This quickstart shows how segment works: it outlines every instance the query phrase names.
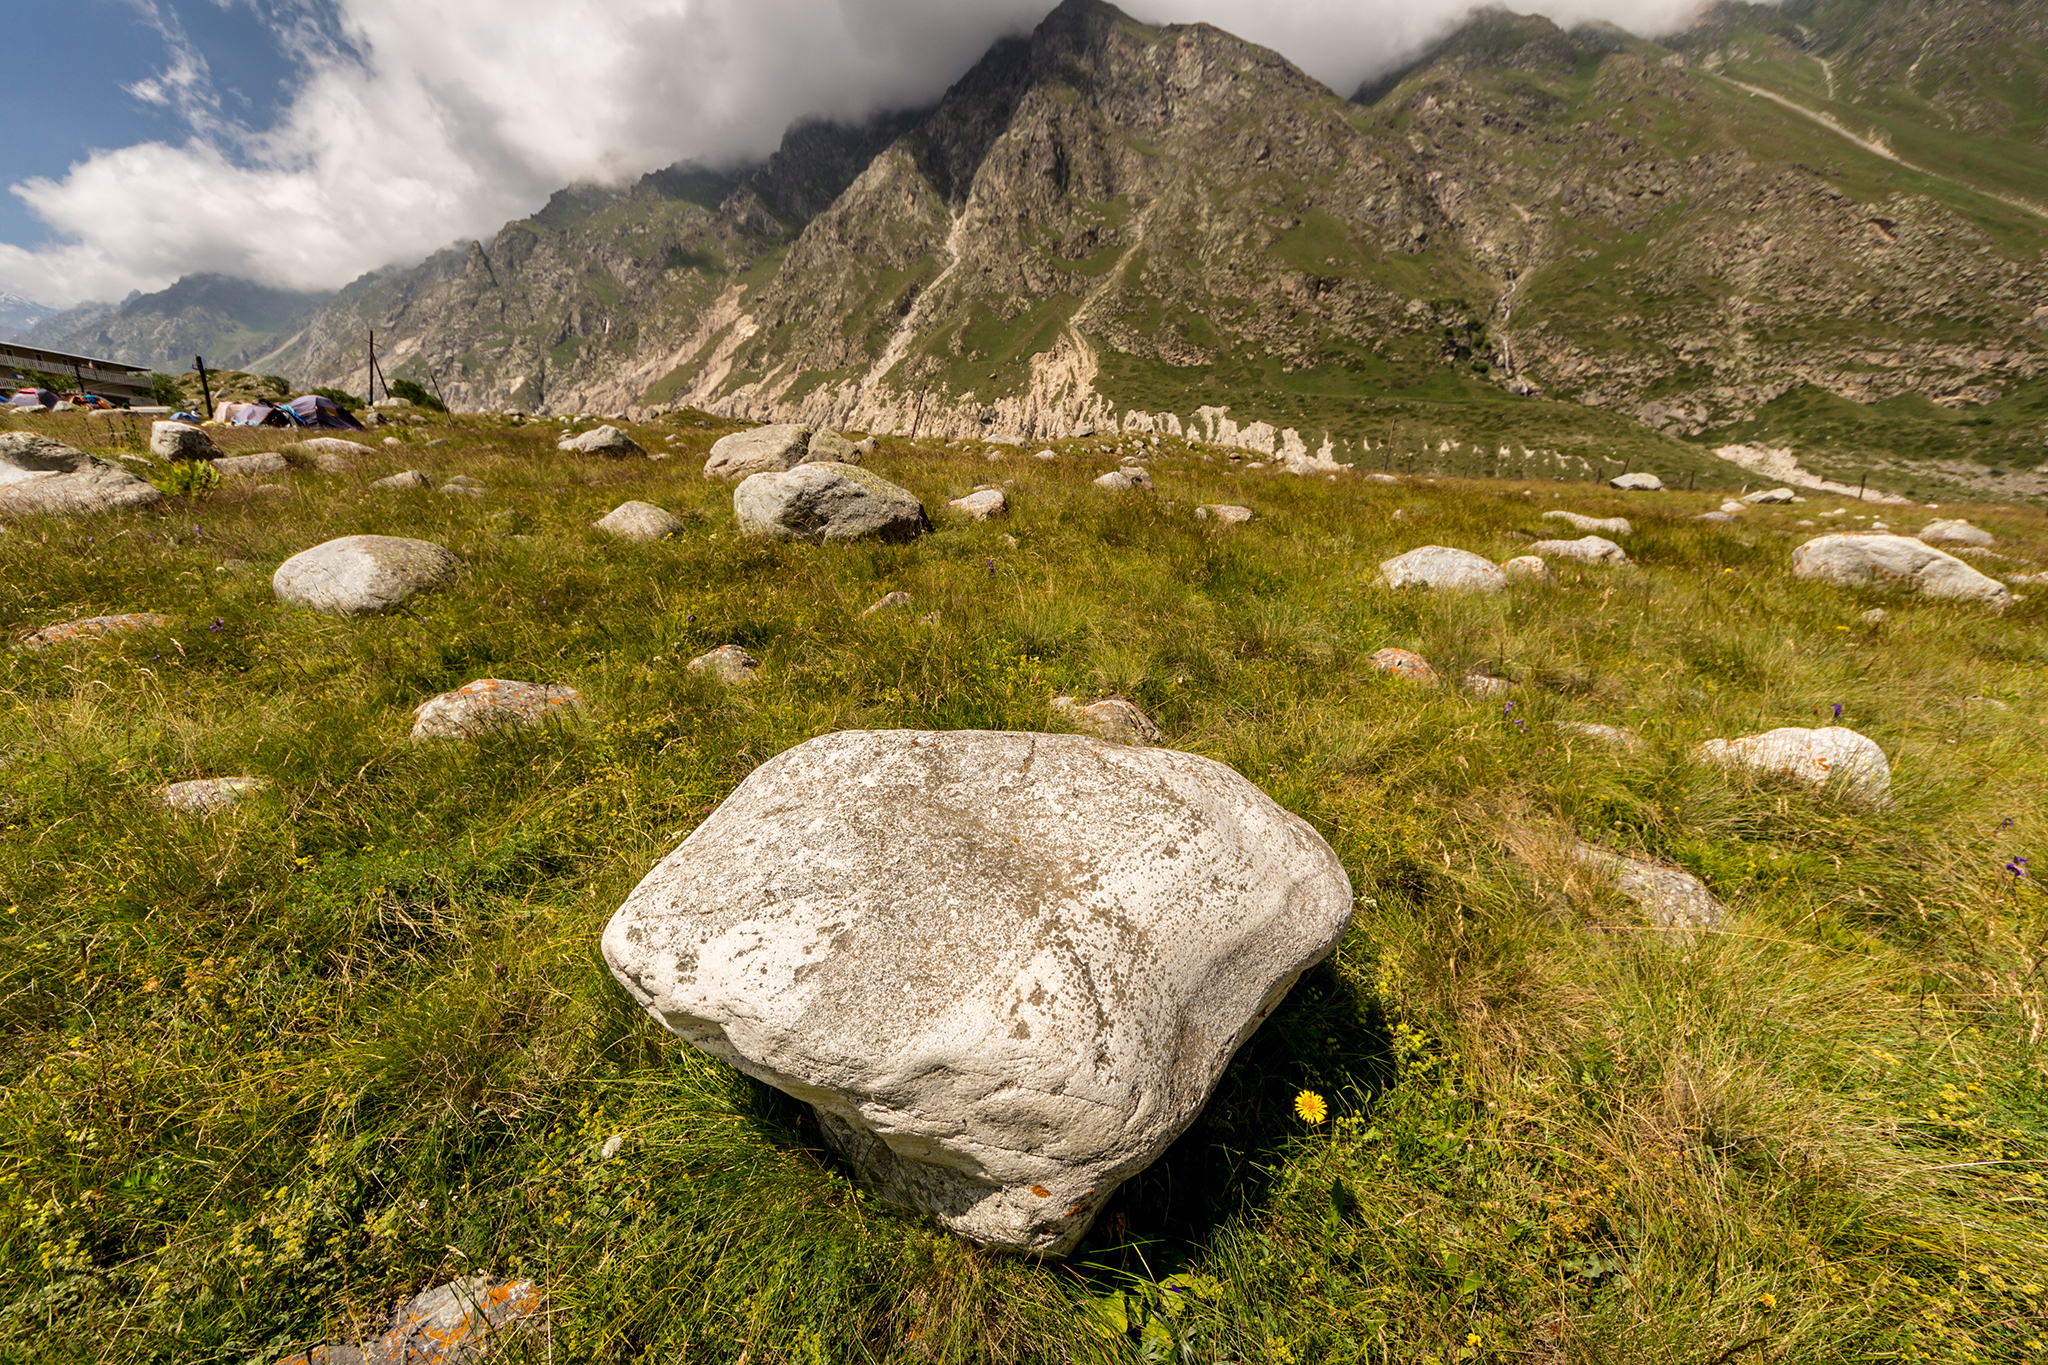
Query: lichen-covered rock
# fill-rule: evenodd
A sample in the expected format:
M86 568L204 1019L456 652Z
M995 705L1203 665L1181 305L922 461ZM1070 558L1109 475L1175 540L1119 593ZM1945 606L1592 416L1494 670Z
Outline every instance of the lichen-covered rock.
M23 649L38 650L60 644L81 643L116 635L168 627L174 623L171 617L153 613L127 613L71 620L50 624L28 635L22 642Z
M168 785L159 791L159 798L165 807L177 814L203 815L227 808L267 785L262 779L250 777L225 777L193 780Z
M550 720L569 720L582 712L582 696L575 688L492 678L474 681L424 702L415 710L416 722L411 732L411 740L472 737L496 730L542 724Z
M973 732L845 732L814 739L764 764L639 885L606 927L602 948L615 977L654 1018L690 1043L814 1107L823 1134L882 1197L925 1211L977 1243L1054 1256L1072 1250L1115 1187L1150 1164L1199 1113L1231 1057L1302 973L1332 950L1349 922L1352 890L1338 858L1313 830L1226 766L1185 753L1107 744L1084 736Z
M1681 930L1717 928L1726 916L1723 906L1700 879L1672 865L1617 852L1582 841L1575 841L1571 856L1578 864L1612 876L1621 893L1640 907L1652 924L1662 928Z
M745 535L824 542L870 537L893 541L911 540L930 528L924 508L914 494L858 466L822 463L749 476L734 492L734 508L739 527Z
M1790 560L1793 578L1842 586L1896 585L1914 587L1927 597L1976 601L2002 609L2012 598L2008 588L1961 560L1914 538L1888 534L1846 532L1823 535L1796 547Z
M287 474L292 467L291 462L281 453L265 453L222 457L213 460L213 467L226 478L241 478Z
M1385 586L1396 589L1416 587L1450 591L1498 592L1507 585L1506 575L1491 561L1471 552L1449 547L1430 545L1411 550L1379 564L1380 582Z
M1390 673L1409 682L1432 684L1438 681L1438 675L1425 658L1408 650L1390 647L1376 651L1369 662L1374 669Z
M1870 739L1847 727L1832 726L1817 729L1786 727L1755 735L1706 741L1697 748L1699 756L1708 761L1786 775L1815 787L1838 778L1856 792L1872 799L1881 799L1889 792L1890 766L1881 748Z
M836 432L825 429L819 429L813 433L807 445L805 458L809 462L855 464L861 463L864 452L853 442Z
M946 506L951 510L963 513L976 521L985 521L1008 510L1006 496L1001 488L982 488L960 498L949 501Z
M744 649L736 645L726 644L691 660L686 667L687 672L706 675L719 683L730 686L745 686L755 681L761 668L760 662Z
M1589 535L1573 541L1556 540L1535 542L1528 547L1531 554L1539 557L1567 559L1585 563L1612 565L1626 565L1631 562L1623 548L1615 543L1598 536Z
M388 490L428 489L432 487L431 479L421 471L408 470L372 482L369 486L374 489Z
M1154 746L1164 743L1164 736L1156 724L1141 708L1123 698L1111 697L1084 705L1071 696L1058 696L1051 701L1051 707L1071 719L1078 725L1114 742L1126 744Z
M358 535L338 538L291 556L273 573L273 591L280 601L338 615L364 615L388 611L420 592L452 581L460 570L459 560L444 547L430 542L397 537Z
M704 469L706 479L743 480L756 474L786 471L807 461L814 428L800 424L776 424L727 435L713 444Z
M1092 481L1094 486L1111 491L1130 491L1136 489L1151 490L1154 486L1150 472L1139 466L1128 466L1100 475Z
M163 494L150 483L123 468L29 431L0 432L0 517L89 514L155 505L164 501Z
M624 503L593 524L596 528L623 539L644 542L660 540L683 529L685 523L666 510L638 500Z
M373 448L358 442L332 437L313 437L282 447L279 453L295 463L309 463L324 473L345 473L353 469L355 460L372 457L377 453Z
M1625 517L1597 518L1563 510L1551 510L1542 514L1543 519L1563 521L1574 528L1587 532L1628 535L1633 533L1632 525Z
M171 421L154 421L151 429L150 452L159 459L194 461L211 461L222 457L224 452L207 432L194 425Z
M394 1309L388 1327L367 1340L326 1343L281 1359L277 1365L481 1365L486 1360L499 1358L507 1339L534 1330L544 1297L531 1280L497 1281L485 1276L474 1276L421 1291Z
M488 492L487 486L475 478L465 475L456 475L445 482L439 491L442 495L481 498Z
M1254 515L1251 509L1239 505L1213 504L1198 506L1195 510L1195 516L1202 520L1212 520L1223 526L1239 525L1250 521Z
M558 442L557 449L569 453L596 455L617 458L648 458L648 452L621 429L610 425L602 425L590 431L573 436L566 436Z

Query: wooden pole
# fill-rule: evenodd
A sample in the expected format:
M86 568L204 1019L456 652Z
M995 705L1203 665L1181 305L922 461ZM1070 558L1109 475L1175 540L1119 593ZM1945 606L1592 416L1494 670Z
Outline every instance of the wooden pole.
M204 419L211 419L214 410L214 406L210 391L210 383L207 369L201 356L195 356L195 366L201 380L205 408Z
M366 407L373 407L375 402L375 389L377 370L374 341L374 329L369 329L368 336L366 394Z
M445 408L446 404L445 396L439 387L438 380L430 361L425 361L423 356L424 362L436 396Z
M1867 471L1866 471L1859 485L1858 496L1858 500L1862 502L1867 486Z

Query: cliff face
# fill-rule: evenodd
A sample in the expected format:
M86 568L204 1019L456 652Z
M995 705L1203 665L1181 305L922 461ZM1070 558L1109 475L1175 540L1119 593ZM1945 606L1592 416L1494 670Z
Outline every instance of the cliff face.
M434 372L453 403L564 412L699 405L729 414L928 434L1043 440L1109 424L1186 429L1271 450L1291 444L1275 413L1296 413L1294 446L1363 442L1353 411L1389 393L1458 404L1529 393L1596 406L1678 434L1728 426L1808 388L1862 403L1902 396L1967 407L2029 386L2048 358L2048 280L2041 261L2048 161L2034 117L2038 15L1994 0L1794 0L1782 8L1725 5L1665 45L1498 12L1484 14L1415 64L1344 100L1270 52L1204 25L1148 27L1095 0L1067 0L1028 37L999 43L930 110L848 127L799 124L769 164L744 175L665 171L626 191L572 191L496 237L345 289L262 367L361 389L364 333L374 326L392 375Z
M133 296L119 305L90 304L45 318L23 333L23 342L177 372L189 368L195 355L204 354L209 364L229 368L242 367L308 320L330 296L276 289L217 274L200 274L183 278L169 288L153 294Z

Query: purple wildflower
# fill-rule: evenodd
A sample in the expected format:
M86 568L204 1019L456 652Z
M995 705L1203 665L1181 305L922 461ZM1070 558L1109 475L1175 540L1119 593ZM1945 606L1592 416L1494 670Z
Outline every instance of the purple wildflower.
M2004 870L2017 880L2025 878L2029 875L2027 868L2028 860L2024 855L2008 861Z
M1835 703L1832 708L1833 712L1833 718L1837 720L1841 720L1843 709L1841 703Z

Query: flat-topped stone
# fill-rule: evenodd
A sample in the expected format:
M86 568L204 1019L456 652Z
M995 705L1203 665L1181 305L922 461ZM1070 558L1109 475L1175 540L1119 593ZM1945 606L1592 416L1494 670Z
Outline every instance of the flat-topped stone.
M622 539L641 542L660 540L683 529L683 521L659 506L636 500L624 503L592 524L598 529Z
M140 612L98 616L53 623L30 634L22 642L23 649L38 650L59 644L82 643L114 636L168 627L174 624L173 618L155 613Z
M1838 779L1863 796L1881 800L1889 791L1890 766L1881 748L1867 737L1847 727L1832 726L1815 729L1788 727L1732 739L1709 740L1698 746L1697 753L1707 761L1785 775L1815 787Z
M461 563L446 548L430 542L390 536L357 535L338 538L291 556L273 574L273 590L280 601L341 615L375 614L392 609L420 592L453 581Z
M1506 586L1507 576L1492 561L1471 552L1450 547L1430 545L1411 550L1379 564L1380 581L1384 586L1396 589L1417 588L1451 591L1497 592Z
M93 514L162 504L164 496L154 485L123 468L56 441L25 431L0 432L0 517Z
M1927 597L1980 602L2001 609L2011 601L2010 590L1962 560L1914 538L1890 534L1845 532L1819 536L1795 548L1790 561L1793 578L1842 586L1904 586L1914 588Z
M759 473L790 470L807 460L814 428L801 424L774 424L727 435L713 444L704 468L706 479L742 480Z

